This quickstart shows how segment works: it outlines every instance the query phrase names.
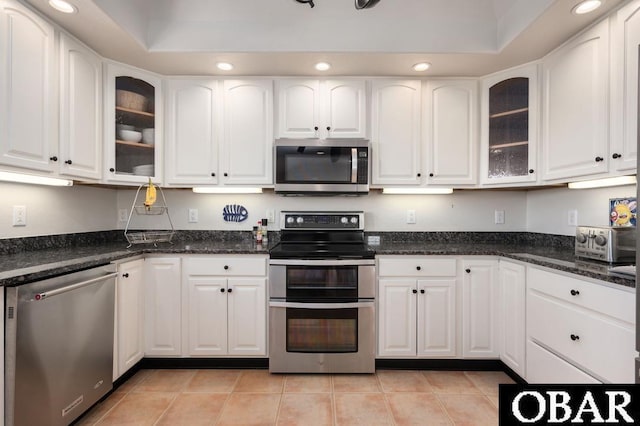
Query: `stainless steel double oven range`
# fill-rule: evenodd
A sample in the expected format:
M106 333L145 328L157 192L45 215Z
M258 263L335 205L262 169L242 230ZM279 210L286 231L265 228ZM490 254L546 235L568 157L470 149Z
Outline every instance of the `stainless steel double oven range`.
M370 373L375 372L375 252L367 247L364 240L364 212L281 212L281 240L270 252L269 281L270 296L269 305L269 371L276 373Z

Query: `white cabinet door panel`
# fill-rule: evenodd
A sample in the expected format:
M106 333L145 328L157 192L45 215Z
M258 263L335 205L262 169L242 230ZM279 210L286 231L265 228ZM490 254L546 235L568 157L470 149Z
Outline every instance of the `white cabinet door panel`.
M198 277L188 277L187 281L188 301L187 355L194 356L226 355L227 351L227 283L225 278Z
M526 331L525 327L526 283L526 272L524 266L507 262L500 261L499 269L500 289L500 357L502 361L521 377L525 377L525 353Z
M416 293L416 280L388 279L379 280L378 311L378 356L416 357Z
M320 92L318 80L285 80L276 81L278 117L278 138L309 138L318 137L320 122Z
M417 339L417 354L421 356L446 357L456 356L456 294L455 290L456 284L455 278L446 280L419 280L417 285L419 292L418 296Z
M230 355L266 355L266 278L229 278L228 283L227 300L228 306L228 350Z
M181 315L182 303L181 305L182 293L180 267L180 258L152 258L145 259L145 277L146 283L145 302L146 306L145 313L145 354L149 356L181 356L181 332L182 328Z
M462 310L463 322L463 356L469 358L499 358L498 337L499 330L498 323L498 304L499 300L498 285L496 274L497 270L497 262L490 260L465 260L464 265L462 298L463 306Z
M327 137L332 138L366 138L366 86L364 80L329 80L325 82L325 90L324 111L325 117L322 125L325 126Z

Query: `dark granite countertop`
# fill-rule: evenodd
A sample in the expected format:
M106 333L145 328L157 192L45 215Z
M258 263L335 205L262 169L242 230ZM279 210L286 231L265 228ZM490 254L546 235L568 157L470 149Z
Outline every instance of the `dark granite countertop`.
M199 239L179 238L172 243L144 244L134 245L128 249L126 241L104 241L93 244L24 250L18 252L0 255L0 286L17 285L96 266L143 254L268 254L269 245L257 245L247 238L238 239L224 238ZM400 242L392 240L377 246L369 246L379 255L443 255L466 256L499 256L588 277L635 289L635 278L608 272L608 265L597 262L578 261L574 258L573 251L565 246L556 247L509 241L505 244L495 241L488 244L474 241L459 241L448 243L441 240Z

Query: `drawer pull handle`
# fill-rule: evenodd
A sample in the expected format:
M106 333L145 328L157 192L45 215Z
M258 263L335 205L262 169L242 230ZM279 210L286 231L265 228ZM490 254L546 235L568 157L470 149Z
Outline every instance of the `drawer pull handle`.
M570 337L572 341L576 341L580 339L581 338L577 335L571 334Z
M425 290L423 289L421 289L420 292L421 294L425 294Z
M572 289L570 292L570 293L572 296L576 296L580 294L581 293L577 290Z
M416 294L417 292L416 288L415 290L414 288L412 291L413 294Z
M232 293L232 288L230 288L226 291L229 293Z
M129 273L123 273L123 275L121 275L125 278L128 278L129 277Z
M471 271L471 270L467 268L466 270L465 268L465 272L467 273L470 273Z
M223 289L222 287L220 290L221 293L224 293L225 291L224 287Z
M417 266L416 269L416 270L420 271L421 270L421 266Z

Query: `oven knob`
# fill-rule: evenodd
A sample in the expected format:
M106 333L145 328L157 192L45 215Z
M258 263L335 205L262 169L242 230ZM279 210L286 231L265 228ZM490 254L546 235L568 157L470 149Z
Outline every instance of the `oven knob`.
M297 217L296 221L298 224L302 224L304 221L303 217Z
M582 244L586 242L587 241L587 237L585 234L581 233L580 233L576 235L576 238L577 242Z
M600 246L604 246L607 242L607 241L606 237L602 235L599 235L595 237L595 243Z
M348 222L348 218L346 217L342 217L340 220L342 224L347 224Z
M358 218L354 216L354 218L353 216L350 220L351 223L355 225L356 223L357 225L358 219Z
M286 223L289 224L293 224L294 220L294 218L290 216L289 215L286 219Z

